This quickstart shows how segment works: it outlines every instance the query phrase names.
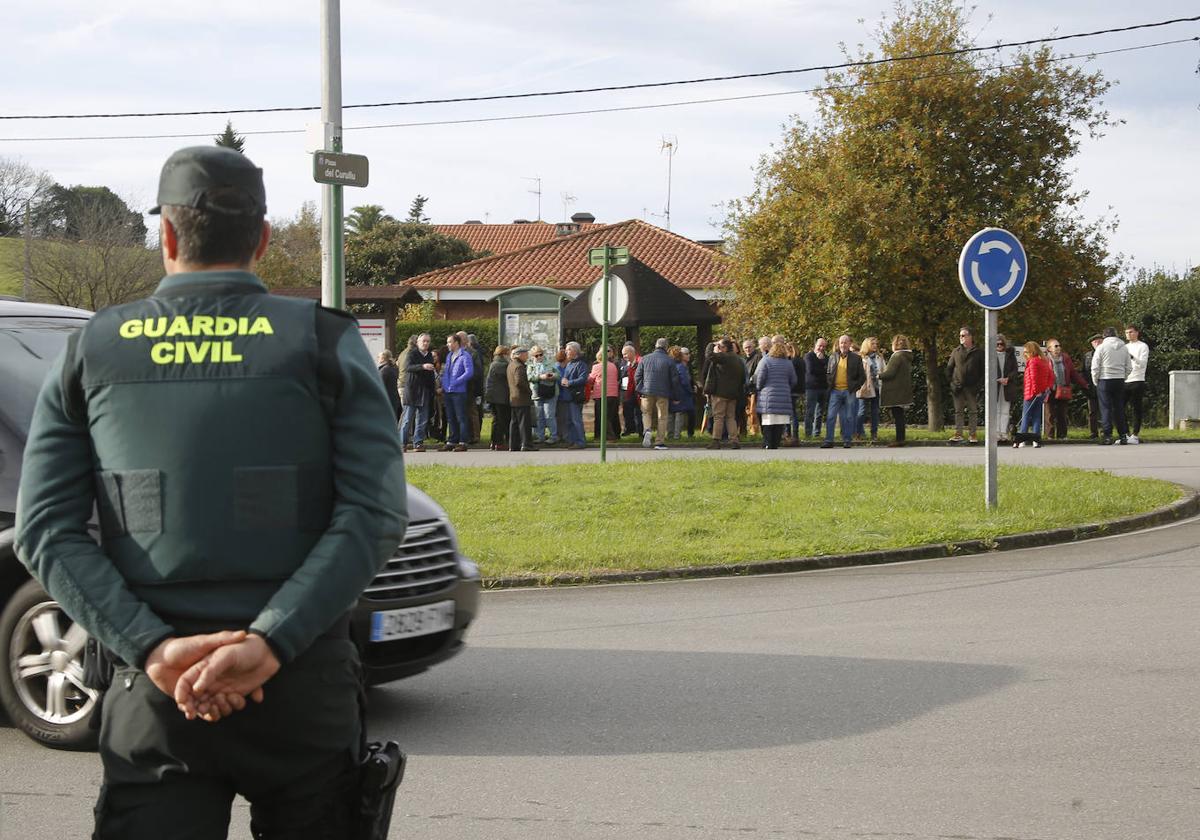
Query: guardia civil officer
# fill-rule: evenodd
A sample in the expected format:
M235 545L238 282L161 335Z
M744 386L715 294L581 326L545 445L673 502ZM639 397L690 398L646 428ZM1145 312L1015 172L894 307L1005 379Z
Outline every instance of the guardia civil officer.
M347 611L402 538L407 519L402 458L391 409L375 367L351 317L308 301L272 296L251 270L269 245L262 171L237 151L213 146L181 149L164 164L157 196L165 277L150 298L102 310L68 343L39 396L26 449L17 520L17 553L53 597L120 661L102 706L100 749L105 775L96 810L96 838L224 838L235 793L249 799L254 837L347 837L360 748L359 662L348 632ZM100 546L88 534L93 504L99 509Z

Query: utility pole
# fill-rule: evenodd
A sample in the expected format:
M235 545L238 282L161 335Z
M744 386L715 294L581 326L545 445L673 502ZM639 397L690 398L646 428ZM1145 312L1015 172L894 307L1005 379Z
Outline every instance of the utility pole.
M326 137L331 138L329 151L342 152L342 106L340 40L340 0L321 0L322 116ZM322 189L322 229L321 233L322 267L322 304L330 308L345 309L344 247L343 236L343 187L338 184L323 184Z
M22 297L25 301L30 299L32 287L31 242L32 230L30 201L26 200L25 204L23 241L23 278Z

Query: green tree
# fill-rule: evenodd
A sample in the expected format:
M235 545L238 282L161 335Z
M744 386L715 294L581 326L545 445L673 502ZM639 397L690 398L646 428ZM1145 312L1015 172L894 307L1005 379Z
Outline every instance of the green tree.
M305 202L294 218L272 219L271 244L255 270L269 288L308 286L321 285L321 268L320 219L314 202Z
M346 219L345 230L349 237L367 232L382 222L395 222L394 218L384 212L384 208L379 205L370 204L358 206L353 209Z
M927 377L930 428L942 427L941 371L961 323L981 328L979 311L966 300L957 283L957 260L964 242L987 225L1007 228L1023 242L1030 259L1030 280L1020 301L1001 313L1001 327L1011 338L1055 335L1077 344L1116 307L1115 265L1106 248L1111 221L1084 221L1076 209L1084 194L1073 187L1068 166L1083 133L1098 137L1109 118L1098 103L1109 85L1100 76L1054 60L1049 48L1041 48L1000 59L981 53L959 53L894 63L864 64L827 76L828 87L817 94L818 116L813 126L794 118L775 151L761 159L753 194L730 205L727 226L733 245L734 296L728 307L730 324L753 330L781 331L806 339L816 335L907 333L931 360ZM963 10L951 0L916 0L901 5L877 28L878 53L859 48L852 61L949 52L971 46Z
M1138 325L1143 338L1157 351L1170 352L1189 350L1200 350L1200 267L1195 267L1183 275L1161 269L1139 272L1134 282L1124 289L1121 313L1124 323Z
M346 275L348 285L389 285L419 274L460 263L486 255L473 251L465 241L434 232L429 225L384 221L365 232L346 241Z
M63 186L54 183L46 191L44 197L34 210L31 220L32 233L36 237L77 241L102 232L106 240L121 241L125 244L145 245L147 230L141 213L133 210L118 196L107 187Z
M238 152L244 152L244 136L236 133L232 125L231 120L227 120L227 125L222 133L214 137L215 145L233 149Z
M430 221L429 217L424 215L424 208L428 201L428 197L417 194L411 202L408 215L405 221L409 223L426 224Z
M73 188L67 191L56 185L50 200L58 205L55 223L27 242L29 287L33 299L93 310L143 297L151 293L162 275L163 267L160 251L146 247L145 230L140 214L135 214L136 225L125 203L104 188ZM40 220L48 225L47 217ZM49 213L44 206L38 209Z

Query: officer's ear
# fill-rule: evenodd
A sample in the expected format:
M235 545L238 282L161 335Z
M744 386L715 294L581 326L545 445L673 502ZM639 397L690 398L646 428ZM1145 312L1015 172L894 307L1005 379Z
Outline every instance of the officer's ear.
M264 255L268 248L271 234L271 224L264 218L259 243L255 250L252 260L252 264L258 262Z
M160 240L164 266L169 272L171 265L178 259L178 238L175 230L165 213L160 218Z

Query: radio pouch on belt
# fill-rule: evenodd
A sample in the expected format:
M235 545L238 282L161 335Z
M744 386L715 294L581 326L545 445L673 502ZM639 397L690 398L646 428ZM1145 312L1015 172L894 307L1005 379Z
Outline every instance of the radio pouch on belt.
M406 756L395 741L367 743L365 757L360 766L360 780L356 840L386 840L390 826L396 791L403 778L406 761Z

